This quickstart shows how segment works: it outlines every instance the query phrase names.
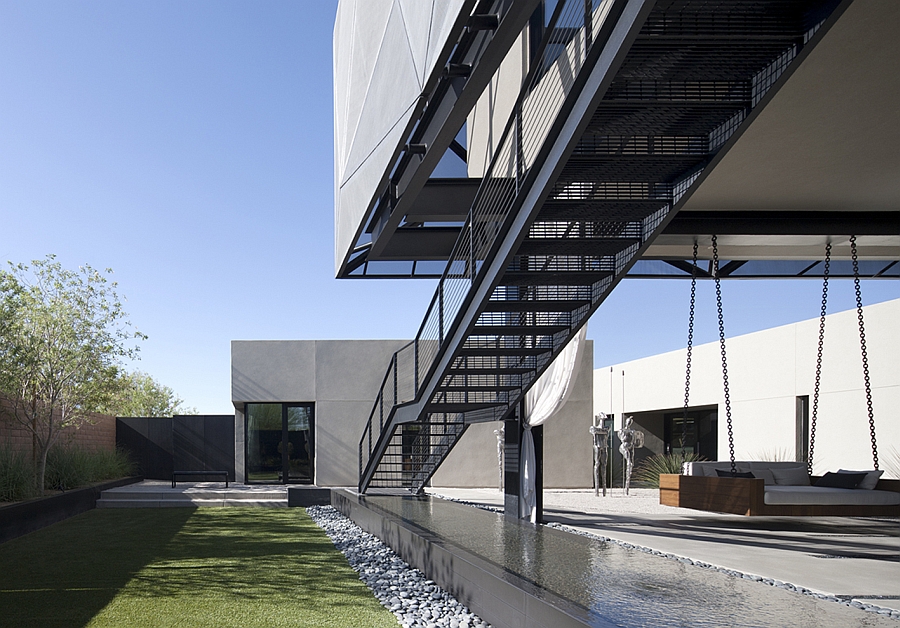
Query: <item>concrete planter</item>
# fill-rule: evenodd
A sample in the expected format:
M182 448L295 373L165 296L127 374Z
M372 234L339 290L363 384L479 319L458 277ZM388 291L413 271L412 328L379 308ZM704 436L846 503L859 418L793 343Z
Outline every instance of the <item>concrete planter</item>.
M34 531L94 508L102 491L113 488L142 481L142 477L131 477L68 491L58 495L34 499L0 507L0 543Z

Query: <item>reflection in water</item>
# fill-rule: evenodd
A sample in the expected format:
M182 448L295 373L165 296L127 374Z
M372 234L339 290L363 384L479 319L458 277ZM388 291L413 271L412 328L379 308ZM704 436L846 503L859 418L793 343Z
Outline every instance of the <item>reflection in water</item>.
M502 515L429 497L371 495L364 498L369 505L382 509L541 587L590 610L601 620L626 627L656 625L679 626L795 626L799 627L896 625L892 620L824 601L688 565L672 560L549 528L506 520Z

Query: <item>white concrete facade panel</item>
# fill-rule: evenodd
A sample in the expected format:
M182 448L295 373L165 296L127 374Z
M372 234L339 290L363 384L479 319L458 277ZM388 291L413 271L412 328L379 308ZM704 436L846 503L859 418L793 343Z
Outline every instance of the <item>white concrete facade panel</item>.
M409 131L417 102L429 77L443 69L437 67L441 51L447 49L450 29L458 21L466 0L425 1L393 0L342 0L339 4L335 23L333 52L335 139L335 262L337 270L360 234L374 195L385 181L404 136Z
M727 339L727 348L736 458L748 460L796 457L797 396L808 396L811 404L813 399L819 319L810 320ZM816 473L845 468L869 469L873 465L863 380L857 314L855 309L827 316L814 460ZM594 370L594 412L613 412L620 421L621 414L679 409L683 407L685 352L681 350ZM882 468L887 468L900 440L900 318L900 299L864 307L864 313L876 430ZM718 459L728 459L728 449L719 342L694 347L690 406L718 405Z

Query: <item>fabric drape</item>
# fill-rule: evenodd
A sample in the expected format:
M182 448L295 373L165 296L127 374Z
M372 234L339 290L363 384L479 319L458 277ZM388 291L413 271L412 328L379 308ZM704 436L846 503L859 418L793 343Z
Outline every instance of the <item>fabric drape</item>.
M543 424L557 413L566 403L578 374L586 333L586 324L573 338L533 386L526 395L524 430L521 451L521 485L520 516L536 523L536 460L534 444L531 428Z

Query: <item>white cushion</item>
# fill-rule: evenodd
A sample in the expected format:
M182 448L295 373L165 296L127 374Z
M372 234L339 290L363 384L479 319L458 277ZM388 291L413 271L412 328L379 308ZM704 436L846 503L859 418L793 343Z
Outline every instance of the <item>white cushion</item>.
M885 472L882 470L866 470L856 471L840 469L837 473L853 473L857 474L864 473L868 475L857 485L856 489L874 490L876 487L881 476Z
M787 468L772 468L771 472L777 485L800 486L810 486L810 479L807 468L803 466L796 466Z
M824 487L778 485L765 487L764 503L773 505L900 505L900 493L882 490L862 491L854 489L847 489Z

